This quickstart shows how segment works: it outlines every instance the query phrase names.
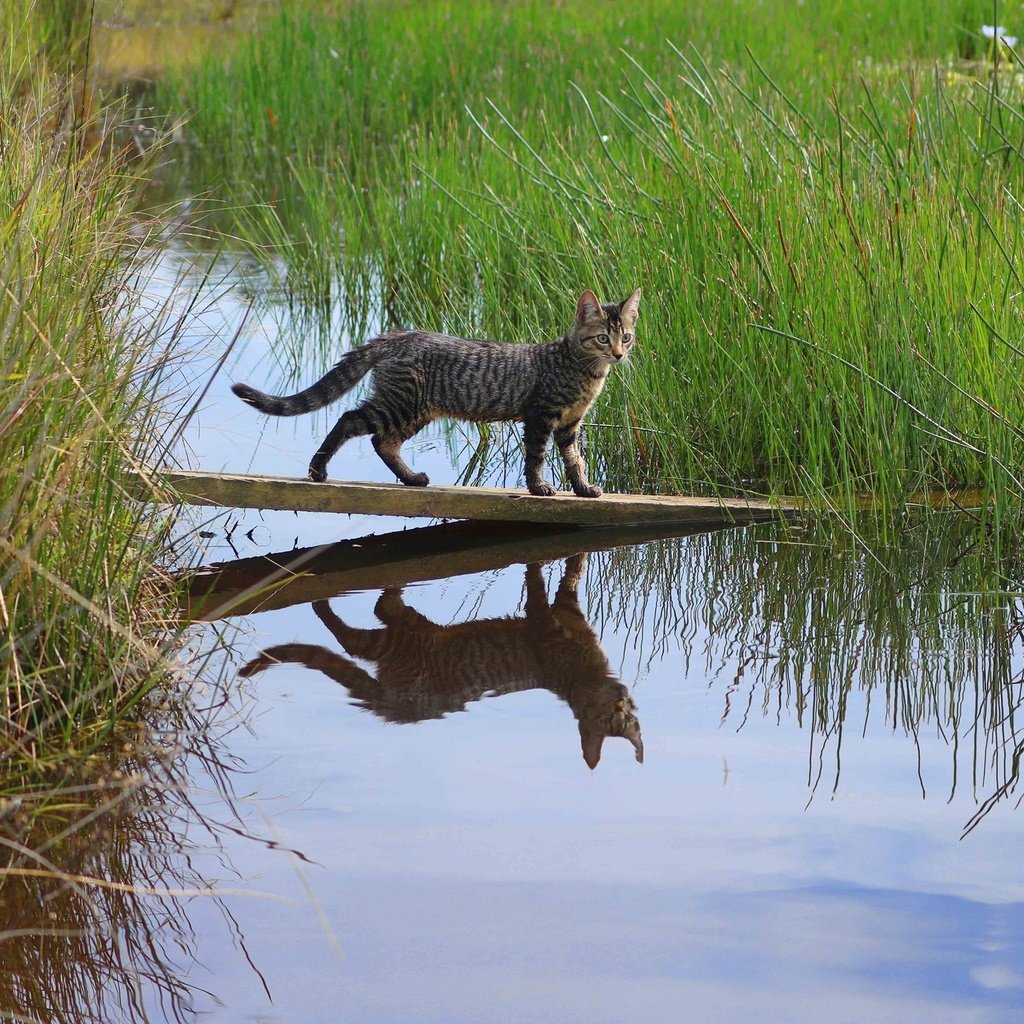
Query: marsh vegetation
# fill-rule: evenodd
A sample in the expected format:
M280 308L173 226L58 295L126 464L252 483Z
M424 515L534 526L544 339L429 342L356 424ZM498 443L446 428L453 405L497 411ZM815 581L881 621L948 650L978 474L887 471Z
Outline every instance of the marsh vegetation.
M76 5L16 3L4 5L4 37L9 43L0 78L0 107L3 111L0 192L4 214L0 230L0 373L4 383L0 432L0 656L4 674L0 770L50 768L49 759L81 755L108 730L115 716L166 677L171 665L164 646L170 631L166 598L155 585L153 569L165 544L167 522L126 498L121 482L125 468L144 463L158 446L165 420L153 397L166 361L153 332L130 322L132 253L141 250L136 228L137 169L104 146L100 120L74 71L84 44Z
M641 282L653 299L643 325L644 352L623 386L610 390L589 434L592 456L617 489L797 493L846 505L867 492L891 508L921 490L979 487L1008 512L1021 494L1020 209L1023 80L1013 51L980 34L992 6L980 3L936 19L929 4L866 3L681 5L648 0L634 5L354 5L331 14L288 8L227 55L217 54L159 82L155 101L171 115L191 111L181 161L194 189L215 188L223 224L271 260L290 299L321 319L331 309L355 339L379 322L501 338L542 338L562 331L568 291L590 284L610 295ZM313 357L308 348L283 359L295 369Z
M860 2L586 3L232 3L165 5L21 1L5 6L0 92L0 455L0 641L4 678L0 797L0 1016L46 1020L234 1019L267 1011L328 1019L343 994L354 1019L484 1019L498 1004L524 1019L677 1018L679 1001L697 994L708 1019L751 1017L773 1004L791 1022L870 993L868 1016L939 1019L953 1003L968 1016L1019 1012L1020 889L1013 869L1021 750L1024 346L1021 341L1024 148L1024 71L1014 47L981 27L1024 28L1021 4ZM592 551L586 565L546 537L543 551L468 551L458 527L423 527L414 558L409 535L377 520L246 514L187 522L126 499L125 469L183 459L211 468L298 473L324 423L254 428L228 390L229 374L274 388L313 381L344 347L388 326L532 341L560 334L582 287L616 298L640 284L645 306L632 365L606 389L584 437L594 479L615 490L800 495L820 514L803 521ZM511 658L546 587L569 606L580 647L631 701L643 726L644 766L613 742L591 778L558 686L529 688ZM425 438L412 456L441 482L520 484L518 434L461 427ZM170 576L200 550L246 590L245 614L189 629ZM123 83L103 60L122 28L141 47L156 9L178 58L163 65L149 44L135 65L156 81ZM302 557L302 576L266 601L259 570ZM299 877L295 904L240 903L227 885L288 891ZM387 656L351 657L343 638L371 645L401 611ZM411 705L437 713L397 729L387 713ZM212 955L211 905L231 939ZM409 653L446 649L432 676ZM341 472L374 473L355 444ZM847 934L849 972L827 956ZM799 985L787 986L791 949L801 949ZM234 768L247 771L245 800L232 795ZM283 791L287 828L266 808ZM614 908L615 928L594 919L593 906Z

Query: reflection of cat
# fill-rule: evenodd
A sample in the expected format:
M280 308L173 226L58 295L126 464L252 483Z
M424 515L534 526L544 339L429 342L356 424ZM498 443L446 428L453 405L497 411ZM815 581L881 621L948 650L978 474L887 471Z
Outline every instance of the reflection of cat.
M586 565L584 555L570 557L553 602L549 603L539 562L526 566L526 616L491 619L448 626L437 625L404 603L401 589L384 590L374 609L384 628L362 629L347 626L323 600L312 605L317 615L349 655L377 664L376 678L345 657L318 645L295 643L270 647L241 669L246 677L279 662L297 662L318 670L346 687L362 706L390 722L405 723L441 717L481 698L540 688L547 689L567 703L578 721L584 759L591 769L598 765L605 736L623 736L634 746L637 761L643 762L643 745L635 705L626 687L614 677L597 638L580 609L576 590Z

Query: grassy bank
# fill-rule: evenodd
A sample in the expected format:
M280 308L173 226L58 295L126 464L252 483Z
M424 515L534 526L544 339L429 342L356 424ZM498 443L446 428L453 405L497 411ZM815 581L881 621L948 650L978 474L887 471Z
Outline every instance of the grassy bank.
M938 12L928 3L718 4L538 4L524 0L509 5L389 4L356 7L333 18L313 13L281 15L234 53L216 56L158 88L158 102L169 110L190 109L189 144L181 154L192 188L211 187L231 208L224 225L283 257L291 299L316 312L341 302L346 326L357 335L381 320L491 336L535 338L560 333L578 290L589 284L616 298L644 286L643 346L626 380L610 388L589 432L591 455L612 487L805 493L843 501L868 491L891 503L924 488L982 487L997 496L1001 511L1016 506L1021 492L1021 354L1018 337L1024 84L1012 54L980 33L994 19L1024 34L1022 6L967 3Z
M125 466L135 465L154 442L158 424L147 392L162 371L152 340L124 326L131 302L127 270L134 247L129 231L129 206L138 182L118 158L103 151L96 123L90 119L67 55L75 52L74 11L26 2L4 6L6 56L0 71L0 109L3 118L0 181L0 374L4 383L0 407L0 660L2 671L0 773L15 773L88 750L122 711L165 675L169 666L160 646L166 633L162 599L152 588L151 567L164 537L165 523L126 498L120 482Z

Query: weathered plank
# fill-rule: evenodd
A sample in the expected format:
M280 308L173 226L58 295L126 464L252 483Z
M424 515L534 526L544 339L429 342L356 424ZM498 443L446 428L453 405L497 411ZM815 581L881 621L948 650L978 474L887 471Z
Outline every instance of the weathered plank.
M184 575L185 614L192 620L210 620L235 615L246 615L329 598L352 590L371 590L504 568L508 565L567 558L572 555L731 527L721 522L714 527L672 524L585 528L529 523L457 522L367 537L218 563Z
M132 474L125 483L140 500L160 500L160 488L174 492L185 503L236 508L384 515L446 519L496 520L586 526L686 523L696 525L741 524L783 517L796 511L795 505L752 499L607 494L596 500L561 494L554 497L535 497L522 490L444 486L410 487L402 485L329 481L322 483L292 478L175 470L163 470L151 474Z

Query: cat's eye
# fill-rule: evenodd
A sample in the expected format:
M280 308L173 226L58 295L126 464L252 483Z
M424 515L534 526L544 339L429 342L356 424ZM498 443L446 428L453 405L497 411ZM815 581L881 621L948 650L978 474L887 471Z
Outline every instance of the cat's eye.
M622 335L622 340L624 344L631 344L633 340L633 335L628 333Z
M601 334L596 337L597 342L602 345L608 345L610 340L608 334Z

